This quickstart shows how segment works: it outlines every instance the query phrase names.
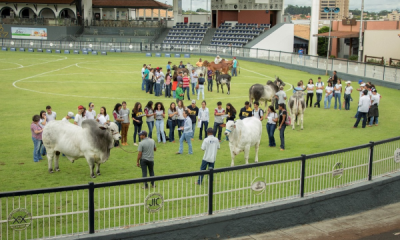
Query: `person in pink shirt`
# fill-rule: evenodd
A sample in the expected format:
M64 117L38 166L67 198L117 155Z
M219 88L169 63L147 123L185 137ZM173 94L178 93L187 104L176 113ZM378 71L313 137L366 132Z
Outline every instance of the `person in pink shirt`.
M33 158L34 162L40 162L38 161L43 159L42 158L40 155L40 148L42 141L42 136L43 128L39 125L40 117L39 115L34 115L32 118L31 128L32 138L34 145L33 154Z
M183 80L183 88L184 94L187 90L187 95L189 101L190 99L189 87L190 85L190 79L187 75L187 73L184 73Z
M166 75L165 80L166 78L165 85L165 97L166 97L170 98L171 96L171 86L172 88L171 79L171 74L170 69L168 69Z

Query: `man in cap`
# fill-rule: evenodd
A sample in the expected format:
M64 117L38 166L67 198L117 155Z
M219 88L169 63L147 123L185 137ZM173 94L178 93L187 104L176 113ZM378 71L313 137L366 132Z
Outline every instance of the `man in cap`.
M233 62L231 75L233 76L231 77L236 76L237 76L237 62L236 57L233 57Z
M147 177L147 168L150 176L154 176L154 152L156 151L156 147L155 142L154 140L147 137L147 133L146 131L142 131L138 134L141 140L138 147L137 166L137 167L141 167L142 171L142 177L145 178ZM146 181L145 184L142 188L147 189L148 185ZM155 187L154 182L152 180L151 184L153 188Z
M75 117L74 120L74 124L80 126L82 125L83 117L83 113L85 112L85 108L81 105L79 106L78 107L78 112Z
M351 85L351 81L347 81L346 84L344 95L345 105L345 110L349 110L350 108L351 94L353 90L353 87Z
M69 122L71 122L68 120L76 118L74 117L74 113L72 112L68 112L67 116L62 119L62 121Z
M217 156L217 152L220 148L220 144L218 138L217 138L213 135L213 131L214 132L212 128L208 128L207 131L207 136L203 141L201 148L204 152L203 158L200 170L206 170L208 165L208 168L214 168L215 161ZM198 180L195 184L201 184L203 179L204 175L200 175Z
M358 92L359 90L359 99L361 99L361 98L363 95L363 91L366 90L366 84L361 81L363 80L359 80L360 86L357 90ZM358 118L359 112L358 108L357 111L357 112L355 116L354 117L354 118ZM368 96L368 92L367 90L367 94ZM360 104L360 100L359 101Z
M363 92L363 96L360 99L359 103L358 114L356 122L353 128L357 128L361 118L363 118L362 127L363 128L367 127L366 126L367 120L367 114L371 105L371 101L369 96L368 95L368 90L364 90Z
M214 61L215 64L219 64L222 60L219 55L217 55Z

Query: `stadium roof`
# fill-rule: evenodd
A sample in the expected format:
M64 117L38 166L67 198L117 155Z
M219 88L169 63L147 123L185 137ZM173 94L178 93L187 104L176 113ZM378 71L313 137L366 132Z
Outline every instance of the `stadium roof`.
M163 9L167 9L172 8L172 6L153 0L93 0L93 7L100 8L100 7L109 8L144 8Z
M12 3L10 4L18 3L22 3L39 4L71 4L76 1L74 0L0 0L0 2L7 3Z

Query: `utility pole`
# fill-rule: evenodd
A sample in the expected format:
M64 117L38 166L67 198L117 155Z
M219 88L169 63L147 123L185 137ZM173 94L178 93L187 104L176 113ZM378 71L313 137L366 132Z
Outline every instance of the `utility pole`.
M362 62L363 43L363 18L364 4L364 0L360 0L362 1L361 11L360 26L359 39L359 43L358 58L358 62Z

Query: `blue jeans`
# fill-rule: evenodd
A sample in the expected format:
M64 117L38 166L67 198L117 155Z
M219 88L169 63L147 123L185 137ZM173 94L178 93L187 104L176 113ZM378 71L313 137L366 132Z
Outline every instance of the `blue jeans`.
M350 108L350 103L351 95L349 94L344 94L345 106L345 110L349 110Z
M176 91L172 91L172 95L175 100L176 97Z
M213 84L213 80L212 79L208 79L208 91L212 91Z
M358 127L359 121L360 123L361 118L363 118L362 127L363 128L367 127L366 126L367 120L367 113L365 112L358 112L358 116L355 124L354 127Z
M358 118L360 112L359 111L359 106L357 109L357 112L354 118Z
M317 106L318 106L319 109L320 107L320 103L322 99L322 93L316 93L317 100L315 104L314 103L314 107Z
M334 109L337 109L337 100L339 103L339 108L341 111L341 93L335 93L335 104Z
M146 81L142 76L142 90L145 90L146 82Z
M370 120L369 125L372 125L375 119L375 124L378 124L378 117L376 117L372 116L371 118L370 116Z
M169 141L171 142L175 141L174 139L174 135L176 124L176 120L167 120L167 123L169 127Z
M146 92L147 94L150 90L150 81L147 79L143 80L145 81L146 88Z
M276 128L276 124L273 124L267 123L267 127L266 125L268 135L269 137L269 146L271 147L275 147L276 145L275 139L274 137L274 133Z
M152 133L154 126L154 121L150 121L152 122L146 122L148 126L149 132L148 133L148 137L151 138L152 138Z
M139 134L142 128L142 124L138 125L134 124L134 131L133 138L133 142L136 143L136 135L138 135L138 132ZM141 140L139 136L138 137L138 141L140 142Z
M202 121L199 135L199 140L202 140L202 133L204 129L204 135L206 139L207 135L207 131L208 125L208 121Z
M180 140L179 153L182 154L183 152L183 144L184 140L186 140L188 144L189 148L189 154L193 154L192 147L191 139L192 133L193 132L186 132L188 133L183 133L180 138Z
M121 128L122 128L121 122L115 122L118 127L119 134L121 132Z
M156 83L155 86L155 96L161 96L162 95L161 92L161 84L160 83Z
M233 67L231 73L232 76L237 76L237 68L235 67Z
M325 109L329 109L331 104L332 95L327 95L329 96L325 96L324 105L324 107ZM328 102L328 107L327 105Z
M280 147L281 149L285 149L285 143L284 136L284 132L286 128L286 124L284 123L281 128L280 131L280 137L281 143Z
M164 130L164 121L162 120L156 120L156 130L158 143L162 142L161 141L160 136L161 133L162 141L164 144L166 141Z
M165 87L165 97L171 97L171 84L167 85Z
M34 146L33 153L33 161L38 163L41 158L40 154L40 150L41 140L37 140L37 139L32 137L33 142Z
M195 91L197 95L198 91L196 88L197 82L195 83L191 83L192 88L192 92L193 96L195 93Z
M196 126L196 122L195 120L193 124L192 122L192 130L193 134L192 132L192 138L194 138L195 130Z
M220 125L224 123L220 123L214 122L213 133L214 131L214 136L217 136L217 130L218 132L218 139L221 140L222 127Z
M184 87L183 90L184 95L186 91L187 93L187 95L188 99L186 100L190 100L190 88L188 87Z
M184 126L184 120L179 120L178 118L177 122L178 120L178 128L179 128L183 126ZM178 130L178 132L179 138L180 138L182 134L182 130Z
M208 162L204 160L202 160L202 162L200 170L203 171L201 170L206 170L207 168L208 165L208 168L214 168L215 162L213 163ZM200 175L197 183L200 184L202 184L202 182L204 175Z

